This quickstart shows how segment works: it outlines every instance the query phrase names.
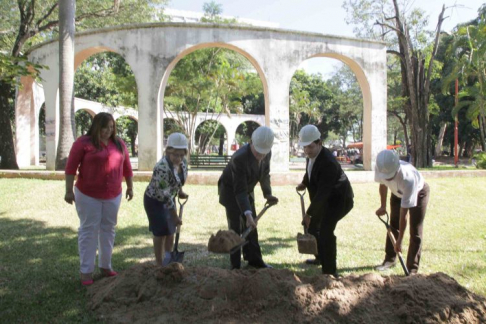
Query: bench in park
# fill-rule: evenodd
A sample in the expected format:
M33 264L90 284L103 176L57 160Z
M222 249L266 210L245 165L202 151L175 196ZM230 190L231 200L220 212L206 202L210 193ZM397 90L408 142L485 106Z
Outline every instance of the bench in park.
M231 156L225 155L191 155L190 158L190 166L198 168L213 168L217 169L218 168L222 169L223 168L227 165L231 158Z

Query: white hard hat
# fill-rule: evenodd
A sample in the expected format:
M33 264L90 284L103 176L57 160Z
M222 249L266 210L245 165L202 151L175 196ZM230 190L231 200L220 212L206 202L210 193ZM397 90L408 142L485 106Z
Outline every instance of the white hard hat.
M274 137L274 132L268 127L264 126L260 126L253 132L252 137L252 142L253 146L257 152L261 154L265 154L269 153L273 145Z
M321 136L321 134L317 127L313 125L307 125L303 127L302 128L299 133L299 145L302 146L306 146L317 140L319 140Z
M382 150L377 156L376 162L375 171L378 177L382 179L390 179L394 177L400 166L398 154L393 150Z
M175 149L188 149L188 143L187 139L185 135L181 133L173 133L169 135L167 142L167 147L171 147Z

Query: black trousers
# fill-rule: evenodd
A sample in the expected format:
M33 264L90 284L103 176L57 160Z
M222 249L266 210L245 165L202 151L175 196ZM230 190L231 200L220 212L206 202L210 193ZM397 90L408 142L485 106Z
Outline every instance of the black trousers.
M330 206L325 215L320 215L312 216L308 231L308 232L316 237L318 248L318 254L315 258L319 258L322 266L322 274L335 274L337 271L336 259L337 259L337 241L334 232L338 222L343 217L339 217L342 212L342 205L338 206Z
M258 241L258 233L257 229L252 230L247 238L248 243L243 248L243 253L244 259L248 261L249 265L259 267L264 264L260 247ZM246 216L241 213L240 209L236 206L235 208L225 207L226 211L226 215L228 223L228 228L234 231L240 235L246 230ZM240 269L241 265L241 249L230 255L230 259L232 268ZM253 206L253 217L256 218L256 213Z
M423 224L428 203L430 190L428 184L425 182L423 189L418 193L417 202L417 206L409 209L409 216L410 220L409 224L410 238L406 264L409 271L414 272L418 271L421 255L423 235ZM400 214L401 200L402 199L392 194L390 198L390 208L391 212L390 217L390 223L394 237L398 239L398 233ZM390 261L394 262L396 258L396 254L392 243L387 235L385 251L386 253L385 261Z

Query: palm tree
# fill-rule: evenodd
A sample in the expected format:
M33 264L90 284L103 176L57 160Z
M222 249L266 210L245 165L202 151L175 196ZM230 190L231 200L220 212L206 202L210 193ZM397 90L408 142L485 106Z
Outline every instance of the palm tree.
M473 127L479 128L482 151L486 150L485 136L486 131L485 126L486 84L486 23L482 17L478 22L477 26L473 25L462 26L457 30L454 41L450 49L457 59L451 72L446 78L444 84L444 89L448 87L455 79L459 79L461 83L461 90L458 97L462 99L459 103L452 111L453 118L462 108L467 107L466 116L472 123Z
M60 115L60 125L59 140L56 161L56 169L60 170L64 170L70 149L74 141L75 135L74 93L74 41L75 19L75 0L59 0L59 25L60 29L59 46L59 55L60 67L59 71Z

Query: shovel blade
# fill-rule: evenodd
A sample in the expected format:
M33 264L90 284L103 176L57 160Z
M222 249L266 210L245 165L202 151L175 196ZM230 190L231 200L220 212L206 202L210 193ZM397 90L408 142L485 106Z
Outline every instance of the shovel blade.
M182 263L184 258L184 253L186 252L172 251L171 254L169 263Z
M313 235L309 234L304 234L298 233L297 238L298 250L300 254L311 254L316 255L318 254L317 243L316 239Z

